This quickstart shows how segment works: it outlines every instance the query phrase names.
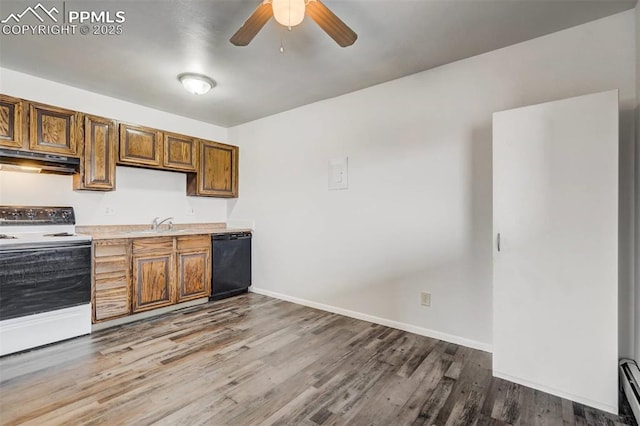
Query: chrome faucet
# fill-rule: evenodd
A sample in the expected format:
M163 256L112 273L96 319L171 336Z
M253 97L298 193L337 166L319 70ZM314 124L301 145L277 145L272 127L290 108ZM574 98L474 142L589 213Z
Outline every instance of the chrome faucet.
M160 217L155 217L151 225L151 230L158 230L159 226L165 222L168 222L168 228L169 230L173 230L173 217L168 217L160 221Z

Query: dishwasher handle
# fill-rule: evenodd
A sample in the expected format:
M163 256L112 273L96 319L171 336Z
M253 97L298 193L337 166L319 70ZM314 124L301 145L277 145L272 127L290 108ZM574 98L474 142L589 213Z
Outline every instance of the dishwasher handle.
M212 240L215 241L233 240L242 239L249 239L253 238L251 232L242 232L238 233L234 233L214 234L212 236Z
M234 233L230 234L230 239L248 239L252 238L252 234L249 232L243 232L239 233Z

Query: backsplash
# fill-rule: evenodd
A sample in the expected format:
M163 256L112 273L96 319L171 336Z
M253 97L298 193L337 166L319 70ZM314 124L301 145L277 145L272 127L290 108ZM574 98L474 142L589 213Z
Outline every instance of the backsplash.
M186 195L186 174L128 167L118 167L117 174L116 191L108 192L72 191L72 176L34 174L4 171L0 172L0 204L9 205L29 205L74 206L78 225L92 225L143 224L150 223L155 216L174 217L174 223L190 223L225 222L227 217L227 200L210 198L190 197Z

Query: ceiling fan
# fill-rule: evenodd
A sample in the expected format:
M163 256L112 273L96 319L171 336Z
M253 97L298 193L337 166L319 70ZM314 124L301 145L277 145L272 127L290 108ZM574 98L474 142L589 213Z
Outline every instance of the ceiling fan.
M351 45L357 40L357 34L350 28L319 0L264 0L237 32L231 37L230 42L237 46L247 46L271 17L275 18L278 23L290 28L301 23L306 14L343 48Z

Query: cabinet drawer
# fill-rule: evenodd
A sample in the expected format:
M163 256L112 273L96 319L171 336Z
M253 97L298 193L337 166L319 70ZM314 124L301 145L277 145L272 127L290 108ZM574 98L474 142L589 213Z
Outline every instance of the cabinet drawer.
M96 285L96 293L100 293L106 290L122 288L127 289L128 287L128 281L127 277L125 273L119 273L121 274L116 274L106 277L102 276L98 277L97 276L95 281Z
M128 259L125 257L117 257L113 258L108 258L96 259L95 262L94 271L97 279L102 275L107 274L113 275L114 274L122 274L128 270L129 266Z
M94 256L97 258L101 257L122 256L127 256L127 240L110 240L107 242L96 242L94 248Z
M116 282L100 283L96 282L96 293L94 310L95 314L95 319L98 321L130 314L130 297L126 279L121 282Z
M203 249L209 249L211 245L211 236L208 234L204 235L184 236L177 238L177 250L181 250L196 249L200 250Z
M160 254L171 253L173 250L173 237L151 237L149 238L140 238L133 240L132 246L132 250L133 254L151 253L156 254Z

